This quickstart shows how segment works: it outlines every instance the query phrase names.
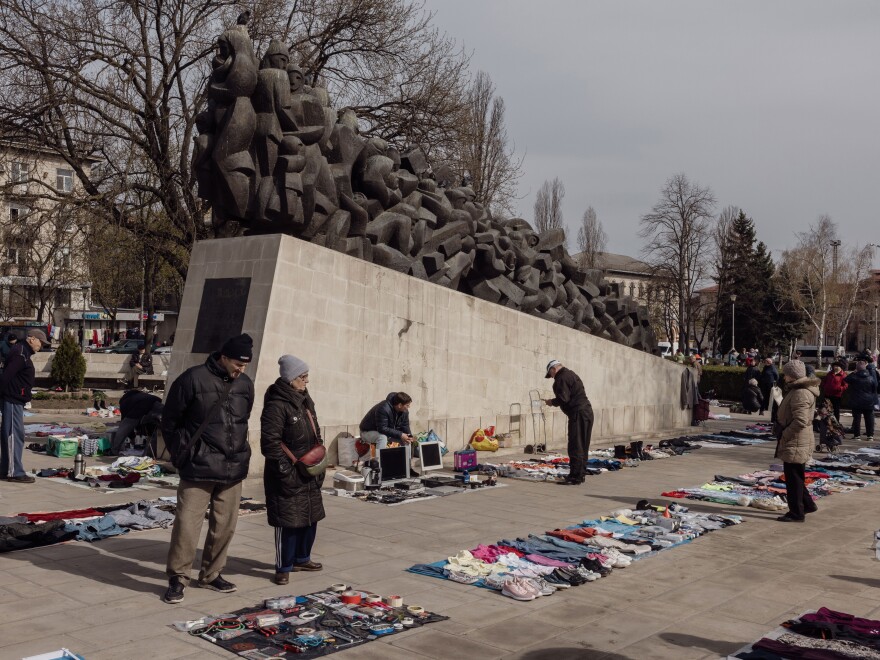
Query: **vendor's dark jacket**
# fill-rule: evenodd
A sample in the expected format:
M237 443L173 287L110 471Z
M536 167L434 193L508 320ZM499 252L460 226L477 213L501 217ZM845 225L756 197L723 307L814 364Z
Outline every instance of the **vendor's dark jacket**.
M744 376L744 381L748 384L749 379L754 379L760 383L761 371L754 365L749 365L746 369Z
M397 392L390 392L384 401L379 402L369 410L360 423L359 428L361 432L374 431L386 436L390 439L400 440L402 434L412 435L410 428L409 415L408 411L399 412L395 410L392 401Z
M154 395L138 390L129 390L120 398L119 405L120 413L123 418L140 419L154 411L160 415L162 410L162 402L160 398Z
M129 360L129 366L132 368L139 364L144 370L144 374L153 375L152 355L147 351L145 351L142 356L139 352L134 353Z
M763 396L759 388L755 386L746 385L743 389L742 396L742 404L744 409L749 412L757 412L763 407Z
M25 341L21 341L11 348L7 356L4 369L0 378L0 396L3 400L22 405L32 400L32 389L35 383L35 369L31 358L34 353L30 346Z
M171 386L164 406L162 424L163 437L173 457L181 446L185 446L196 432L208 413L211 417L197 442L198 446L191 462L179 469L180 479L192 481L209 481L229 484L244 480L247 476L251 452L248 440L248 420L253 406L254 388L252 380L244 373L232 380L218 361L221 354L215 352L201 365L190 368L175 380ZM218 410L214 410L216 401L225 400Z
M874 380L870 372L866 369L862 370L857 370L849 374L845 380L848 386L848 403L852 409L872 409L875 402L875 396L877 392L877 388Z
M261 419L261 452L265 456L264 483L269 525L288 528L302 528L322 520L325 516L320 488L324 480L324 474L313 476L293 464L282 449L283 443L298 459L317 444L323 444L313 401L307 392L298 392L287 382L280 378L266 391Z
M584 410L592 417L593 413L591 404L585 392L584 386L578 375L571 370L563 366L557 372L554 377L553 390L555 397L552 401L552 405L557 406L569 417L578 412Z
M779 373L774 365L765 365L758 379L759 386L760 386L764 389L769 389L779 381Z

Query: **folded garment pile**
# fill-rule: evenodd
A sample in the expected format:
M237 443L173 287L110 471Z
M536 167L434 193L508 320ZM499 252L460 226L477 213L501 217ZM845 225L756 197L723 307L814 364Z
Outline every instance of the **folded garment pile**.
M761 431L736 430L734 431L721 431L717 433L707 433L694 436L693 440L704 446L709 445L720 445L743 446L762 445L772 441L776 441L772 433Z
M747 506L768 511L781 511L787 509L785 480L780 465L773 465L770 470L762 470L735 476L715 475L714 479L699 487L663 492L662 497L691 499L740 506ZM805 474L808 492L815 499L838 493L850 492L877 483L880 479L880 454L873 456L852 453L829 456L808 464Z
M795 619L788 620L761 639L727 657L745 660L810 659L860 658L880 659L880 621L857 617L823 607L817 611L806 613Z
M420 628L427 624L447 620L445 616L435 614L414 603L405 602L399 595L385 596L363 592L342 584L332 586L326 591L297 596L281 596L269 598L256 607L242 609L222 616L205 616L200 619L174 622L172 628L200 637L244 658L306 659L319 657L364 644L382 637ZM388 654L378 650L375 657L383 657Z
M43 546L70 540L78 540L91 542L127 533L131 530L143 530L170 527L175 517L176 497L164 497L153 500L142 500L133 503L93 507L84 509L50 512L20 513L14 516L0 517L0 553L10 551ZM265 503L244 499L240 502L240 513L250 513L265 510Z
M409 572L495 590L512 599L528 601L608 576L613 570L627 567L635 560L689 541L703 534L742 522L741 516L690 513L687 508L676 504L666 507L654 506L643 499L635 510L621 509L595 520L585 520L579 525L513 539L503 539L492 545L480 545L470 550L463 550L445 560L427 564L417 564L409 568Z

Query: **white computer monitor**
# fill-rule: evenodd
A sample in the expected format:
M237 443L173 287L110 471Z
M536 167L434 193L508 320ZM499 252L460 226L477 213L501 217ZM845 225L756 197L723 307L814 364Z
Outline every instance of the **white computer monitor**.
M382 483L389 482L405 479L409 477L409 472L406 459L406 449L403 445L398 447L388 447L378 450L379 461Z
M443 470L443 461L441 448L439 442L420 442L418 446L421 473L424 474L430 471L439 470Z

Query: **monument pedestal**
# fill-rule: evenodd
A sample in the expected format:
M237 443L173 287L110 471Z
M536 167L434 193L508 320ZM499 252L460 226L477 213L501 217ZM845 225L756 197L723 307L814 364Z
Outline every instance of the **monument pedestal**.
M681 367L637 350L494 304L286 235L278 234L200 241L193 248L167 383L189 367L201 363L229 337L245 332L254 337L254 358L247 372L255 383L256 399L249 427L254 454L252 474L262 473L263 461L259 451L259 424L264 392L279 377L278 357L293 353L310 365L310 391L316 405L318 419L333 458L333 440L342 432L358 435L357 425L366 411L392 391L407 391L414 399L410 414L414 432L434 428L453 450L465 446L474 430L494 423L502 433L508 429L511 404L521 403L520 437L512 439L518 446L533 442L528 392L537 388L550 393L552 382L543 378L547 361L556 358L580 374L596 413L593 440L690 426L690 411L679 409ZM551 446L565 448L566 418L555 409L547 410L547 431Z

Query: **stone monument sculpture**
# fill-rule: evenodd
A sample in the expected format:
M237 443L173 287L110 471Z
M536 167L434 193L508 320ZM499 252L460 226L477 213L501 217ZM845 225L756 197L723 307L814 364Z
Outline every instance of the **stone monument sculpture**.
M400 152L392 143L359 135L357 118L352 109L332 110L326 90L306 85L304 75L282 43L272 41L259 62L244 24L237 24L218 37L207 92L207 108L198 115L193 164L199 196L210 203L214 225L236 222L249 234L284 233L447 287L641 350L651 351L657 344L644 307L623 292L620 285L606 281L599 270L581 270L565 249L565 234L561 228L538 233L524 220L496 218L481 204L470 186L449 186L448 176L435 176L423 151L416 147Z

